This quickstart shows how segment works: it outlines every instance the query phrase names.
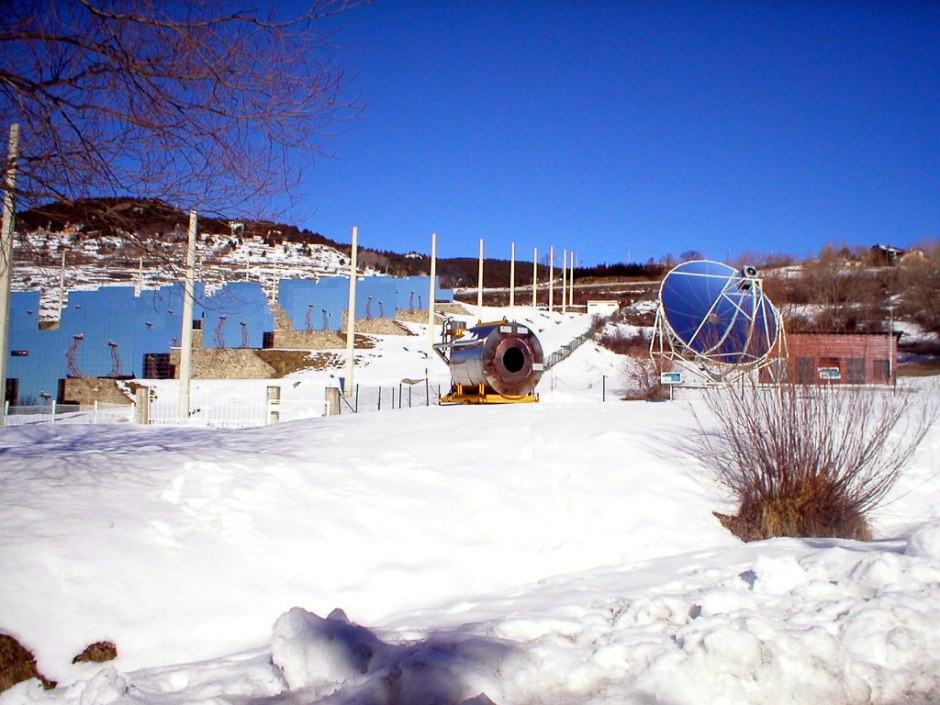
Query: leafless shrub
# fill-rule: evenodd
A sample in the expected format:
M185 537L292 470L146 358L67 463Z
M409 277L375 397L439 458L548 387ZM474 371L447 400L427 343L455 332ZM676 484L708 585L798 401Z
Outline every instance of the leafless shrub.
M616 327L600 332L596 337L596 342L600 345L615 353L635 357L647 356L649 352L650 340L643 331L625 329L621 327Z
M865 515L885 497L939 412L933 395L883 392L866 389L785 386L775 388L715 389L705 399L718 424L717 431L707 432L700 418L700 437L695 449L739 502L737 516L718 516L735 535L747 541L777 536L828 536L866 540L871 537Z
M622 398L626 400L662 401L670 397L668 389L661 381L661 373L672 369L672 363L664 358L641 357L627 361L627 378L630 383L630 391Z

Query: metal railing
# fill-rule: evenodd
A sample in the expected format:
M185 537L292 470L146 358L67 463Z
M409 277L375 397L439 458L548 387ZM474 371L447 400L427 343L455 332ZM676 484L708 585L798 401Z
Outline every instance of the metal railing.
M61 404L51 401L47 404L39 405L11 405L5 401L4 425L8 427L43 423L60 424L78 424L123 423L135 421L135 404L113 404L98 402L91 404Z
M557 364L567 358L586 341L593 338L595 334L594 330L589 330L576 338L564 346L558 349L546 358L545 365L545 371L549 370Z

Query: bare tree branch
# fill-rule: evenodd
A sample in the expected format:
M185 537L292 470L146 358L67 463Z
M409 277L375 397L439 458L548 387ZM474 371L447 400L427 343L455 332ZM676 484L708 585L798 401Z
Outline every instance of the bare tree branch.
M303 168L322 150L327 124L356 115L359 106L342 98L345 73L333 57L330 34L320 29L320 20L364 2L360 0L314 0L296 12L240 6L221 0L34 0L1 2L5 23L0 29L0 124L20 123L23 135L17 198L20 208L36 206L51 199L70 201L91 197L124 197L161 200L211 213L268 214L271 196L289 195Z

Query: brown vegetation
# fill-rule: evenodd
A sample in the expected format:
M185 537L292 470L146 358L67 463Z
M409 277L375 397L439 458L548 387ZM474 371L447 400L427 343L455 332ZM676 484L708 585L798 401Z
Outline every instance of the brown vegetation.
M113 642L107 641L100 641L92 644L87 647L78 655L73 659L72 663L90 662L95 663L102 663L111 661L117 658L117 647Z
M34 678L40 679L44 688L51 689L55 687L56 683L45 678L37 670L35 657L25 647L12 637L4 634L0 634L0 692L5 691L17 683Z
M702 459L738 502L737 516L719 516L724 525L745 541L781 536L820 536L862 539L871 538L866 516L893 486L937 414L937 402L927 394L916 396L860 389L841 389L787 385L771 389L712 389L706 399L719 427L708 431L700 419L700 439L690 450Z

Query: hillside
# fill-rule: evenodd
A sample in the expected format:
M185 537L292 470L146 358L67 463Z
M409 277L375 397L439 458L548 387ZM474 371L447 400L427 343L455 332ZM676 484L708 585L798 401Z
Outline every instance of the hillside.
M159 201L135 202L118 199L91 199L68 204L58 203L19 213L13 289L20 291L58 287L64 272L67 289L91 288L112 284L139 284L148 289L180 280L190 217L184 212ZM198 261L199 279L210 286L241 279L273 281L279 278L312 278L347 274L350 245L289 224L261 221L236 221L211 217L199 219ZM357 260L361 272L402 276L427 275L430 267L429 255L416 252L402 254L360 246ZM478 274L477 258L439 258L436 269L443 288L476 287ZM648 279L661 276L663 268L657 265L605 265L574 270L577 278ZM505 287L510 279L510 261L487 258L484 274L485 287ZM531 262L517 261L516 286L531 285ZM540 262L540 281L548 282L548 266Z

